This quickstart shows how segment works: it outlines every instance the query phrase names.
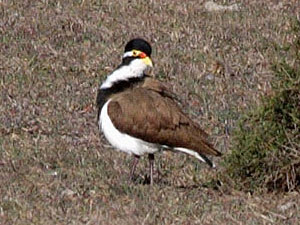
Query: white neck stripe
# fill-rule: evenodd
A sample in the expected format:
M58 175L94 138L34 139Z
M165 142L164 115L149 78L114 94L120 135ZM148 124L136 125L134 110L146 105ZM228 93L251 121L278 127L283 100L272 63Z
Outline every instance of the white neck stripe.
M138 58L133 60L132 60L129 65L124 65L119 68L111 73L100 87L100 89L104 89L112 87L114 83L115 83L121 80L127 80L131 78L135 78L142 77L144 76L144 72L147 67L147 66L143 61L143 60Z
M123 55L123 58L129 57L133 56L133 52L131 51L127 52L126 51Z

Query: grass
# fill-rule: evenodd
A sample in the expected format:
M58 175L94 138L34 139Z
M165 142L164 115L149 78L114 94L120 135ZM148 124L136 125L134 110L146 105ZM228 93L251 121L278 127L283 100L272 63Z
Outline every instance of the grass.
M262 98L260 105L254 107L250 112L246 114L240 119L238 128L233 136L233 143L232 150L225 158L226 173L234 180L238 188L250 191L254 191L259 188L263 190L268 189L268 191L288 191L299 190L300 186L300 173L299 148L300 138L299 134L300 120L300 92L299 88L300 76L299 62L300 58L299 50L300 44L299 38L300 28L300 21L294 20L291 29L294 33L295 38L292 43L288 43L284 46L277 46L278 51L285 56L273 64L274 78L272 82L272 93ZM291 62L287 61L291 58Z
M284 193L247 193L235 190L226 181L221 186L210 182L215 178L218 171L212 170L190 157L178 154L165 153L155 156L162 174L154 186L127 183L131 157L112 150L97 130L95 102L96 91L100 81L118 65L125 43L131 38L139 36L148 39L154 47L153 58L155 67L151 73L171 85L183 101L183 105L194 120L198 121L212 136L216 147L225 154L228 154L239 119L247 110L260 103L261 96L272 93L271 83L275 78L272 63L282 57L289 62L293 59L277 47L292 43L296 36L290 31L292 21L300 7L297 1L266 2L256 1L239 2L241 10L233 12L209 12L204 9L204 1L166 1L162 2L128 1L117 2L89 0L80 1L0 1L0 220L1 224L155 224L297 224L299 220L299 193L295 191ZM141 180L147 173L147 160L143 159L137 170ZM232 1L215 1L220 4L231 4ZM220 158L215 163L220 164Z

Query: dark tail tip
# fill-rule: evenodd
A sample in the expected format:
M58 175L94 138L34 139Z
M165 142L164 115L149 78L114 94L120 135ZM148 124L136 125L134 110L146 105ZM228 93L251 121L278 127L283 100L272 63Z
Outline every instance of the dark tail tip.
M198 154L202 157L200 158L204 158L202 159L205 160L205 161L210 167L215 168L216 167L214 163L209 159L207 158L208 157L202 154Z

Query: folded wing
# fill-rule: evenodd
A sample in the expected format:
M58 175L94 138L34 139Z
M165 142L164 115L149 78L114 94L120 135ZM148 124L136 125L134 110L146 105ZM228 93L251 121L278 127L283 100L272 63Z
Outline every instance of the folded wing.
M201 154L220 156L222 154L214 149L212 145L206 140L207 134L202 129L182 112L174 101L170 97L162 95L160 91L149 88L137 87L119 95L113 97L108 106L108 113L115 127L122 132L145 141L167 146L171 148L184 148L193 150Z

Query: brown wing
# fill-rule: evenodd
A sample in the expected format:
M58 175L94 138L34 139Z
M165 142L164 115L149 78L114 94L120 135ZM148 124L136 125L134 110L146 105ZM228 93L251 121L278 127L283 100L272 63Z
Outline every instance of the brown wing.
M170 87L167 86L161 82L157 80L150 77L146 77L144 81L141 86L142 87L147 89L152 90L159 93L161 95L165 97L170 97L168 98L174 99L179 102L180 102L180 99L171 91Z
M149 142L157 143L162 145L166 145L170 147L181 147L191 149L202 154L216 155L217 156L222 154L214 149L212 145L206 140L206 133L202 130L180 110L176 104L169 97L164 97L158 92L143 88L135 88L124 93L114 96L108 106L108 113L115 127L122 132L143 140Z

